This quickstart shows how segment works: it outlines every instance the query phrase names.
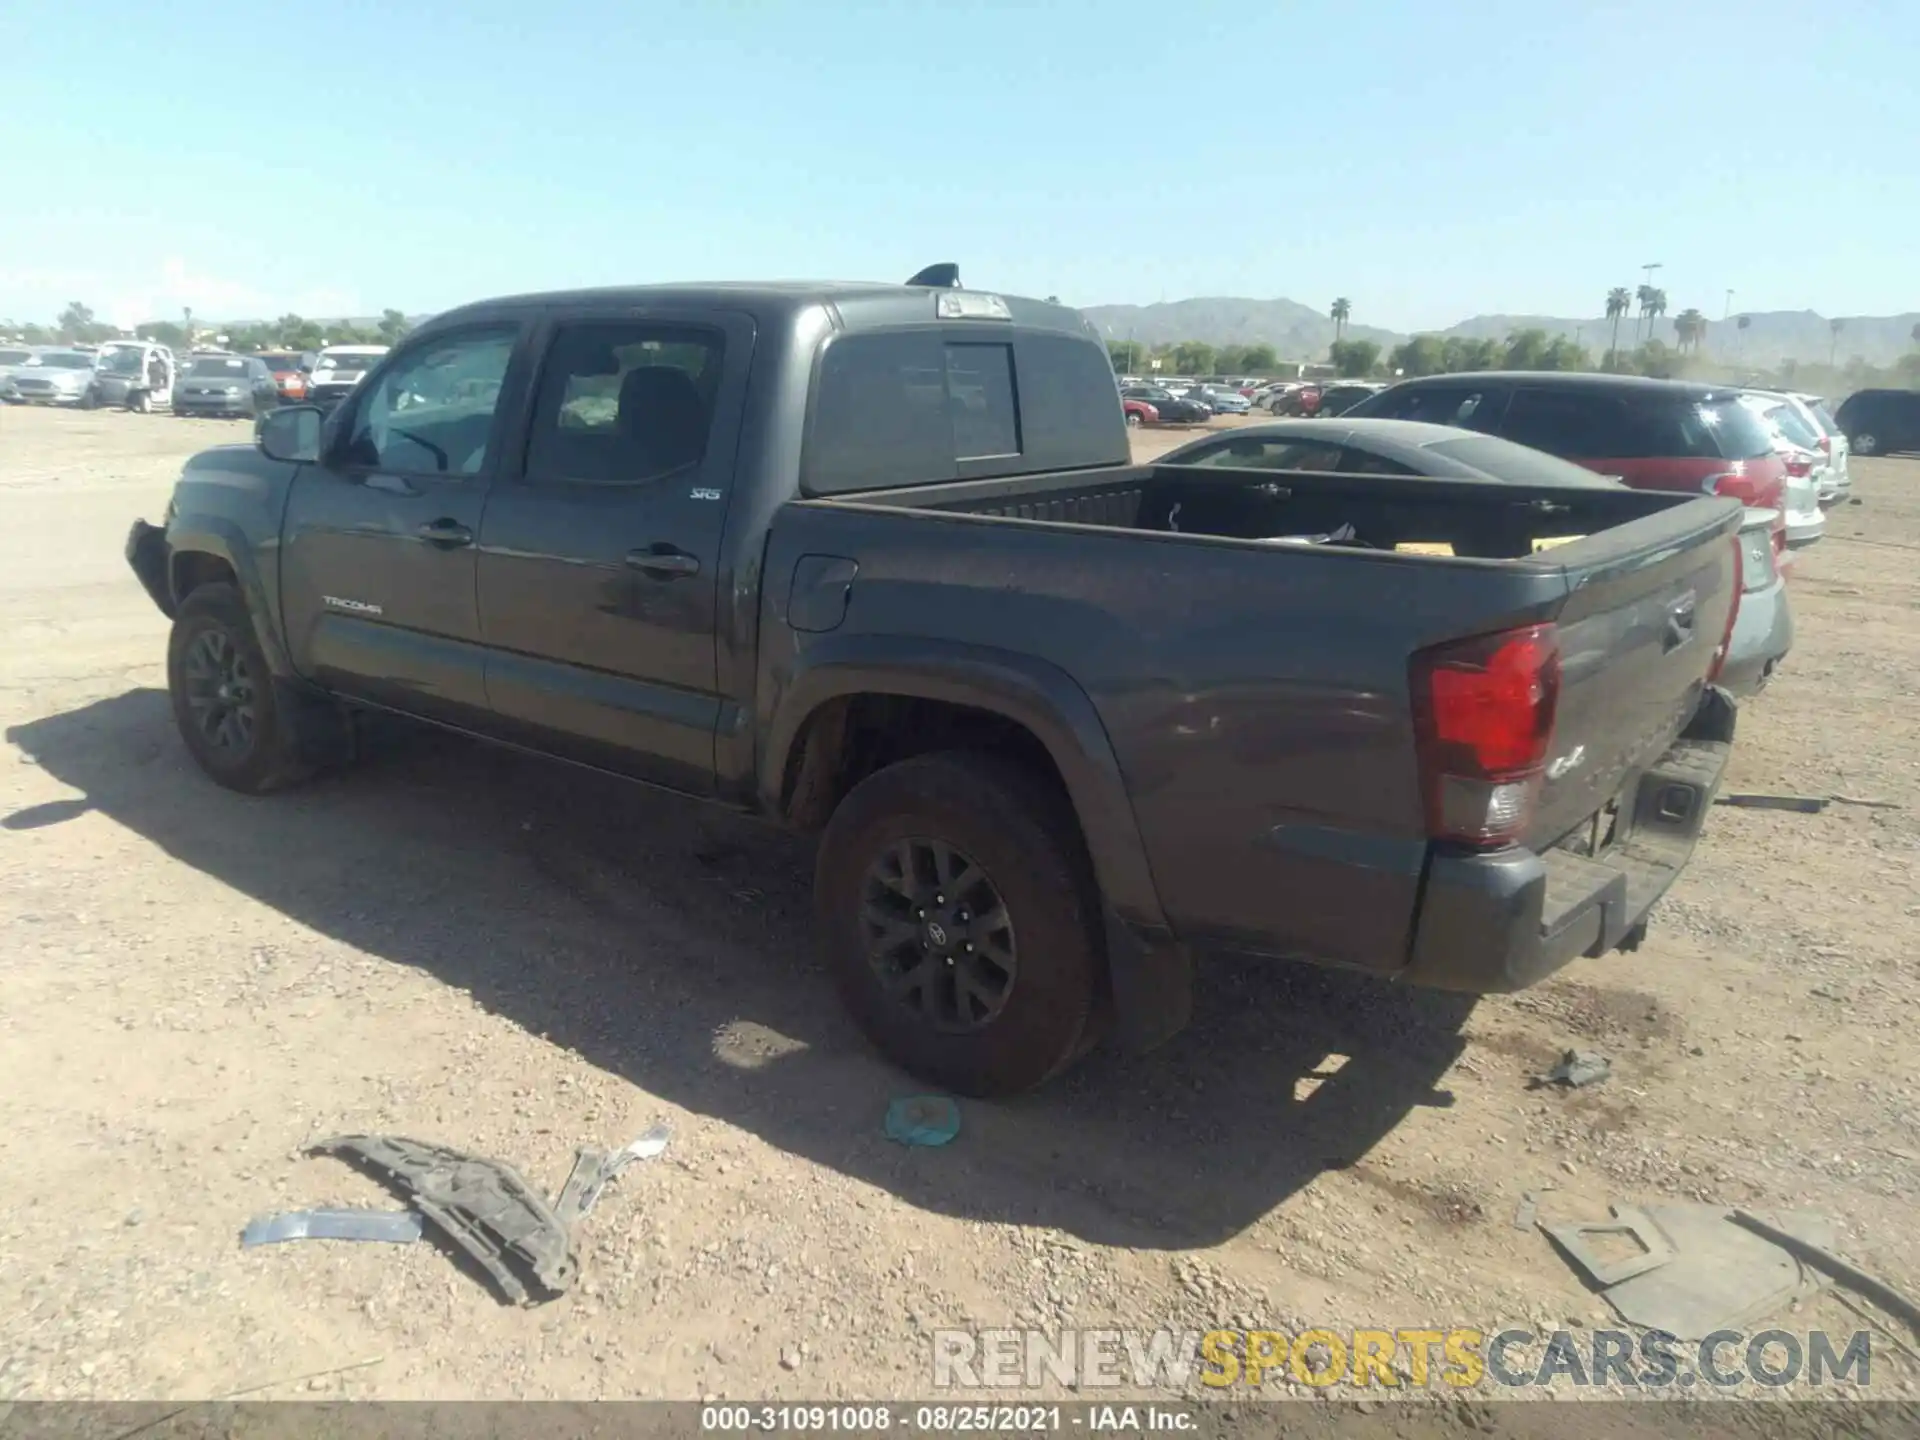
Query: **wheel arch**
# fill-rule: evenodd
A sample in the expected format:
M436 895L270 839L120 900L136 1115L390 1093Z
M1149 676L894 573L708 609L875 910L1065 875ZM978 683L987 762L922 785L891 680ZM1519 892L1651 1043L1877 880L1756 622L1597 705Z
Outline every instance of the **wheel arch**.
M884 636L831 636L807 650L787 680L764 728L757 775L760 806L768 812L791 816L798 801L802 823L845 793L834 752L852 704L864 696L892 697L979 712L1028 736L1049 763L1070 800L1104 897L1128 922L1164 927L1165 920L1117 759L1093 703L1073 679L1057 667L1033 657L968 644Z
M237 525L220 517L176 516L166 531L169 551L168 583L176 609L192 590L208 583L234 583L245 602L263 652L274 675L283 679L293 675L271 590L262 575L252 549Z

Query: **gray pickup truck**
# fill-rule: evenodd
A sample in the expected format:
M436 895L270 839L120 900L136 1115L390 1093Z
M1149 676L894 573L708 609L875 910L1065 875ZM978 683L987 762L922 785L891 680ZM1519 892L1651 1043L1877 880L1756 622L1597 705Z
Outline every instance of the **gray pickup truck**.
M950 284L655 286L502 299L450 311L411 334L330 416L296 405L266 415L253 445L215 448L188 461L161 526L133 525L128 561L172 625L167 672L180 735L210 777L243 793L267 792L352 757L358 715L391 711L817 831L816 930L826 964L866 1033L902 1067L963 1094L1009 1093L1042 1082L1106 1035L1146 1048L1187 1023L1196 949L1351 967L1414 983L1485 993L1526 986L1573 959L1639 943L1648 912L1690 855L1731 744L1735 708L1714 681L1738 601L1737 501L1621 490L1576 491L1383 475L1135 465L1105 350L1076 311Z

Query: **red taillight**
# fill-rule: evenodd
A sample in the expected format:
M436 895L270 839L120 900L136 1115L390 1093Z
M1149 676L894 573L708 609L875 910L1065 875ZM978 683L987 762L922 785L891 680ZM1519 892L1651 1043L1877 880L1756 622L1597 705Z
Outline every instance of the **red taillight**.
M1832 444L1831 437L1823 434L1818 438L1818 446L1823 455L1826 455L1830 460L1832 453Z
M1792 478L1805 478L1812 473L1812 457L1809 452L1798 451L1784 459L1787 473Z
M1702 481L1702 491L1707 494L1739 499L1746 508L1771 510L1775 512L1772 524L1773 547L1777 558L1785 551L1786 531L1784 516L1784 487L1781 480L1741 470L1710 475Z
M1717 681L1728 657L1735 624L1739 611L1744 582L1745 550L1737 533L1733 538L1732 596L1723 635L1711 662L1707 678L1710 684Z
M1411 676L1415 724L1429 835L1486 848L1514 842L1529 821L1552 736L1561 675L1555 626L1539 625L1434 647L1415 656Z

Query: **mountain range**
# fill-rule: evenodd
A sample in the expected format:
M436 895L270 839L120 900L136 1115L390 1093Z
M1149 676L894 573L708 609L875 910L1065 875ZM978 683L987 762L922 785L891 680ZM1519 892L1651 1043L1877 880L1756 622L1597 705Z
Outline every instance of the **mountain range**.
M1216 345L1268 343L1283 360L1323 359L1336 331L1328 314L1290 299L1204 297L1146 305L1102 305L1083 307L1082 312L1108 339L1158 346L1191 339ZM1827 318L1811 311L1748 312L1748 328L1740 330L1736 318L1710 321L1701 346L1703 354L1745 365L1772 366L1785 359L1825 363L1831 354L1841 364L1857 356L1873 365L1888 365L1916 348L1920 311L1885 317L1845 316L1837 340ZM1604 316L1581 318L1499 314L1477 315L1431 334L1496 339L1530 327L1576 339L1597 356L1608 347L1612 326ZM1409 338L1409 334L1355 322L1346 325L1346 337L1374 341L1386 349ZM1620 345L1625 349L1646 337L1647 325L1631 314L1619 324ZM1671 314L1654 320L1651 334L1671 346L1678 343Z

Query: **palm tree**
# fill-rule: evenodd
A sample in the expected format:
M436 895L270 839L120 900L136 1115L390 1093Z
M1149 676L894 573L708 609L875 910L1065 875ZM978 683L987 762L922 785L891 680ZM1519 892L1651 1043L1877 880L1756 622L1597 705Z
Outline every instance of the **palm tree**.
M1344 329L1351 312L1350 301L1344 297L1338 297L1333 303L1330 310L1330 315L1336 326L1336 342L1344 337Z
M1678 346L1683 350L1692 347L1697 354L1707 328L1706 317L1696 308L1690 307L1679 314L1674 321Z
M1611 325L1610 352L1617 353L1618 345L1618 332L1620 321L1630 310L1632 299L1630 292L1624 287L1613 287L1607 292L1606 307L1606 317Z
M1651 290L1649 309L1650 320L1648 334L1649 341L1653 334L1653 322L1667 313L1668 299L1664 290L1656 287Z
M1829 363L1830 367L1834 364L1838 341L1839 337L1845 326L1845 321L1837 317L1830 321L1830 356Z
M1646 335L1651 333L1651 308L1656 291L1649 283L1643 283L1635 288L1635 297L1640 309L1640 328L1644 327Z

